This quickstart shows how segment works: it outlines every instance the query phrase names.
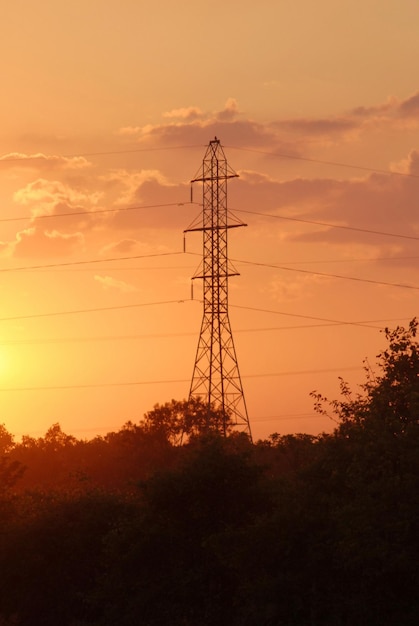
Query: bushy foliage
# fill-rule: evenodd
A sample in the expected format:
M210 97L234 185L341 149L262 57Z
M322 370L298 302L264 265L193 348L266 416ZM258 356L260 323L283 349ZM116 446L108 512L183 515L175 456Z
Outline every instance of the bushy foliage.
M355 395L342 380L342 398L331 402L315 393L318 410L331 410L339 425L330 435L275 435L254 444L238 433L220 434L216 419L209 429L198 405L196 414L186 415L186 403L174 401L154 408L138 425L128 421L120 431L86 442L68 436L55 424L42 439L25 438L17 445L3 427L0 440L4 444L0 501L0 624L27 626L58 624L65 626L167 626L353 626L416 626L419 609L419 453L418 402L419 349L416 339L417 323L414 319L407 329L385 330L388 347L379 355L376 373L366 366L366 381ZM186 426L187 437L179 439Z
M355 428L381 435L403 436L417 431L419 424L419 345L416 339L418 322L415 317L410 323L408 329L397 327L394 331L386 328L384 333L389 346L378 355L378 373L374 372L367 363L365 367L366 381L360 387L363 392L354 394L345 381L341 378L341 399L330 402L320 394L313 392L317 410L326 414L324 406L328 404L338 421L340 434L349 435Z
M204 434L212 433L229 434L232 426L230 417L221 409L213 405L209 406L197 397L182 401L172 400L162 405L156 404L152 410L145 414L142 424L146 431L160 435L175 445L177 445Z

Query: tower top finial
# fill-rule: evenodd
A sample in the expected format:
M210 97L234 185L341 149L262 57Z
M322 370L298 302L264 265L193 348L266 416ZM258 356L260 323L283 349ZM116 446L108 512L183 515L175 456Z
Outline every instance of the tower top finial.
M204 157L199 176L191 182L202 182L202 212L199 220L193 223L185 232L203 231L203 258L199 268L200 272L192 278L203 279L203 301L204 309L189 397L190 402L200 399L207 406L206 427L221 432L226 436L232 427L239 427L251 438L251 432L228 313L228 281L230 277L238 275L228 258L227 232L231 228L244 225L229 212L227 205L227 183L229 178L238 177L229 167L219 141L216 136L210 143ZM222 424L214 419L214 409L222 411Z

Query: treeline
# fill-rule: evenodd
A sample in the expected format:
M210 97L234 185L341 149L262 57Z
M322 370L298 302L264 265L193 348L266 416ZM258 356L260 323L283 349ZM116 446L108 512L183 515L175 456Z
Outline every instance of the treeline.
M417 625L419 569L419 346L416 340L417 323L414 319L408 328L386 331L387 347L379 357L377 373L366 370L366 381L354 395L343 381L341 399L330 402L314 393L318 411L330 411L339 424L331 435L278 435L253 443L231 428L228 437L220 436L220 414L214 409L209 417L203 405L175 401L153 408L139 424L127 423L120 431L85 442L63 433L57 423L41 438L24 437L18 444L3 426L0 430L0 625L122 626L409 626Z

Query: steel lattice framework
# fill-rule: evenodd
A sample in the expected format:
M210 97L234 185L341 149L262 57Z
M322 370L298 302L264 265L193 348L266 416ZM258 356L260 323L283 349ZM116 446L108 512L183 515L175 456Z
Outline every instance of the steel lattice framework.
M246 225L233 216L227 207L227 180L238 176L228 165L220 140L216 138L208 144L201 169L191 183L202 182L203 192L203 204L202 215L184 232L203 231L203 259L197 273L192 279L203 279L203 315L190 391L189 399L199 398L207 404L209 419L212 409L221 409L224 416L223 425L225 435L227 423L244 431L251 437L251 431L229 318L228 303L228 277L239 275L228 261L228 229Z

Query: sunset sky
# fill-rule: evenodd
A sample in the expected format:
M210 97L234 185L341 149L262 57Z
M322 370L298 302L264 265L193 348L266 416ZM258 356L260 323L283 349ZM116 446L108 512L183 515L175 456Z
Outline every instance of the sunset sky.
M189 183L201 166L207 144L217 135L231 167L240 175L229 183L229 209L248 226L230 231L229 252L240 275L230 280L230 320L254 439L273 433L330 432L335 424L328 417L315 415L310 391L316 390L333 399L338 396L340 375L356 389L364 381L363 360L376 371L376 355L385 345L382 328L406 324L419 313L419 82L417 78L419 3L415 0L258 0L181 1L163 0L38 0L6 0L2 6L1 38L0 253L0 395L1 421L12 434L40 436L55 422L81 439L118 429L128 420L137 421L156 404L188 396L202 314L200 285L195 284L191 301L191 279L199 263L202 246L201 233L188 233L183 253L183 232L200 213L201 189L196 187L191 205Z

